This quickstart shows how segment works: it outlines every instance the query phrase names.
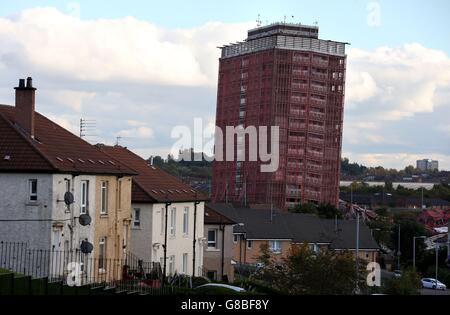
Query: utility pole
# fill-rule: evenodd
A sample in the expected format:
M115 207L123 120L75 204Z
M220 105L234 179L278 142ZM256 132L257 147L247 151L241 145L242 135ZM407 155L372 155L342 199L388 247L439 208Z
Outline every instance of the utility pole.
M401 263L400 262L401 252L400 248L401 242L400 244L401 240L401 226L399 223L398 228L398 249L397 253L398 259L398 270L400 270L401 266L400 268Z
M449 264L450 266L450 221L449 219L448 226L448 231L447 248L447 264Z
M360 239L360 215L359 211L357 211L356 218L356 291L358 294L359 288L359 249L360 243L359 245ZM353 208L353 203L352 206Z
M438 274L439 252L439 245L437 241L435 241L436 260L435 273L435 281L436 279L435 286L435 295L437 295L438 285L437 280L438 282Z

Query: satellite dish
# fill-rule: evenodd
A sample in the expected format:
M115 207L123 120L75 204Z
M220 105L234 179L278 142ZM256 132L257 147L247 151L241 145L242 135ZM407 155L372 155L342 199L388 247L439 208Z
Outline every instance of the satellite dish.
M80 244L80 249L82 253L86 254L90 254L93 250L93 246L90 242L86 241L82 241L81 246Z
M86 214L81 214L79 218L79 222L81 226L86 226L90 225L91 221L91 217L90 216Z
M66 192L64 196L64 201L67 206L69 206L74 203L74 197L72 193L70 192Z

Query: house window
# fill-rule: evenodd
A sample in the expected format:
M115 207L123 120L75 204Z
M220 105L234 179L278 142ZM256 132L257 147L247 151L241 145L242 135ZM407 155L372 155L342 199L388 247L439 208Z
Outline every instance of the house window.
M101 184L101 214L107 214L108 212L108 191L109 185L108 181L102 181Z
M165 233L165 208L161 208L161 235Z
M98 264L99 270L106 270L106 237L102 238L101 238L99 242L99 259Z
M175 236L176 230L176 208L172 208L170 214L170 235Z
M37 179L30 179L29 182L29 201L37 201Z
M239 239L239 235L235 234L233 236L233 240L234 244L237 244Z
M71 181L68 179L66 179L65 182L65 186L66 188L65 187L66 192L71 192Z
M217 247L217 229L212 229L208 230L208 249L216 249Z
M66 193L70 193L71 191L71 181L69 179L65 179L65 189ZM70 211L70 205L66 205L66 211Z
M87 214L89 205L89 181L81 181L81 197L80 210L80 214Z
M140 227L140 211L142 211L138 208L135 208L134 210L133 223L133 227L138 228Z
M281 253L281 242L279 241L270 241L269 243L269 247L271 251L271 252L276 253Z
M169 257L169 274L172 275L175 273L175 256L173 255Z
M79 252L79 257L80 269L83 273L85 271L85 267L86 263L87 255L81 252L81 249ZM83 241L87 242L89 240L87 239L83 239L79 241L80 248Z
M123 209L121 208L122 200L122 182L120 179L118 182L118 209Z
M320 248L317 244L316 244L311 244L310 246L310 250L317 254L318 252L319 254Z
M56 227L55 227L53 231L53 248L57 250L60 250L61 248L62 228Z
M188 235L189 231L189 207L185 207L183 213L183 233L184 235Z
M252 249L253 245L253 241L249 240L247 242L247 247L248 249Z
M183 274L187 274L188 266L188 254L186 253L183 254L182 267L182 272Z
M207 278L211 280L217 280L217 271L208 271L207 274Z

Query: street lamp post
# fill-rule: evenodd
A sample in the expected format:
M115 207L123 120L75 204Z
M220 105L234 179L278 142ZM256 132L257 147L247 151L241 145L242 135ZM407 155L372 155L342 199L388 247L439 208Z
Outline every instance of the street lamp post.
M401 252L400 248L401 242L401 226L399 223L398 228L398 248L397 253L398 261L397 270L401 271L401 260L400 262Z
M426 238L425 236L422 236L418 237L414 237L413 240L413 267L415 271L416 268L416 241L417 239L421 239L425 240Z
M439 245L436 241L435 246L436 258L435 275L435 295L437 295L438 285L438 273L439 251Z

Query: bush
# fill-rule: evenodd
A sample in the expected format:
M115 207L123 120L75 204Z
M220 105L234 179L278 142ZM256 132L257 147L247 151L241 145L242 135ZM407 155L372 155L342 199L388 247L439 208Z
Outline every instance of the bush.
M415 271L411 270L407 270L403 272L401 279L392 279L387 282L384 292L389 295L419 295L419 289L421 288L421 284L419 275Z

